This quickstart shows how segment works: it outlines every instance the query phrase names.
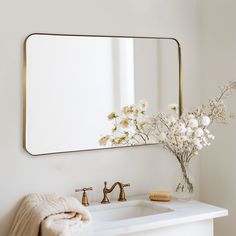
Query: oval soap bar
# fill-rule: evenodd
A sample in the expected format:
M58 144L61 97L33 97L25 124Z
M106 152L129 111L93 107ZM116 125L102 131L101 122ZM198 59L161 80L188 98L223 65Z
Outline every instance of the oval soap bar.
M150 200L153 201L170 201L172 197L171 198L171 193L167 191L152 191L154 192L150 192L149 197Z

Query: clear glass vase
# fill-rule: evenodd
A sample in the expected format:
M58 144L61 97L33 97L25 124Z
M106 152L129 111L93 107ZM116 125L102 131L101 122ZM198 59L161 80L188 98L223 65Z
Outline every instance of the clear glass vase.
M179 162L180 166L179 176L176 188L175 189L175 196L178 200L182 200L187 201L192 199L193 198L194 186L193 188L192 177L191 172L189 168L189 163Z

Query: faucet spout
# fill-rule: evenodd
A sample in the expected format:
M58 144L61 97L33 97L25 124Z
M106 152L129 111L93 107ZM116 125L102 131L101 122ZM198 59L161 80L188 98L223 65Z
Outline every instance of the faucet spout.
M120 182L116 182L110 187L112 188L107 188L107 183L105 180L104 184L103 193L104 194L103 199L101 202L102 204L106 204L110 203L109 199L107 195L107 194L112 192L117 185L118 185L120 189L120 193L119 196L118 201L126 201L125 193L124 188L125 187L127 187L131 185L129 184L124 184Z

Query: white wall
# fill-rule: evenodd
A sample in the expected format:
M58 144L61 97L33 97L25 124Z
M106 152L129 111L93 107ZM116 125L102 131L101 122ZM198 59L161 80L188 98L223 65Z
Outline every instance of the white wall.
M130 35L151 36L172 36L179 39L183 48L184 89L185 105L190 106L197 104L198 93L197 88L198 69L197 22L196 8L197 0L138 0L102 0L48 1L44 0L38 1L23 0L19 1L8 1L0 0L0 87L0 106L1 110L0 121L0 185L1 189L0 202L0 235L5 236L15 213L16 207L20 199L30 191L49 192L54 191L60 194L73 194L75 187L94 186L94 192L89 194L91 199L100 199L102 194L103 181L106 180L110 183L117 180L131 183L131 187L127 191L128 195L143 193L158 188L169 188L173 183L177 166L175 159L155 146L150 146L125 149L107 150L85 152L46 156L35 158L30 157L22 148L22 125L23 73L23 40L29 33L37 32L80 34Z
M202 39L201 43L202 47L201 56L202 75L198 82L201 87L200 99L203 103L208 98L215 94L218 85L222 85L230 80L235 80L236 76L236 19L235 15L236 7L236 0L202 0L201 13L201 33ZM215 236L232 236L236 235L236 226L235 222L236 216L236 189L235 185L236 175L236 156L235 152L236 136L236 121L232 121L231 124L226 126L222 125L215 126L211 131L215 133L216 138L211 147L201 154L201 200L230 209L229 210L229 216L216 220L215 229ZM228 105L236 114L236 92L230 99Z

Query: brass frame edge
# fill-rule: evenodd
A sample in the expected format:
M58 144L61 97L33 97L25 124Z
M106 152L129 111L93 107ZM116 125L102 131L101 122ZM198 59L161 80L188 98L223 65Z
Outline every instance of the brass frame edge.
M27 148L26 147L26 70L27 66L26 63L27 59L26 58L26 43L29 36L27 36L27 37L24 41L24 51L23 49L24 56L23 54L24 60L24 69L23 67L24 72L22 73L24 73L23 80L23 148L28 152Z
M31 36L36 35L60 36L71 36L92 37L102 37L123 38L134 38L149 39L153 39L174 40L176 43L178 48L178 52L179 74L179 107L179 117L181 117L183 110L183 96L182 92L183 92L182 86L183 82L182 75L182 56L180 43L176 38L172 37L157 37L135 36L130 36L112 35L114 36L108 35L84 35L68 34L46 33L32 33L27 36L24 41L24 68L23 89L23 134L22 132L23 138L23 148L24 148L26 152L32 156L40 156L56 154L71 153L75 152L88 151L112 149L120 148L135 147L155 145L159 144L160 143L148 144L144 144L132 146L111 147L103 148L99 148L80 150L75 150L59 152L46 153L38 154L34 154L27 150L26 143L26 115L27 91L26 92L27 77L26 73L27 67L27 41Z
M183 112L183 90L182 86L183 82L182 75L182 55L180 43L176 40L176 41L178 45L178 53L179 69L179 116L180 118Z

